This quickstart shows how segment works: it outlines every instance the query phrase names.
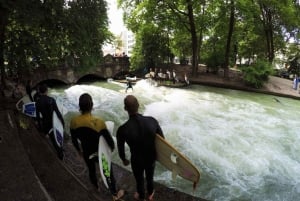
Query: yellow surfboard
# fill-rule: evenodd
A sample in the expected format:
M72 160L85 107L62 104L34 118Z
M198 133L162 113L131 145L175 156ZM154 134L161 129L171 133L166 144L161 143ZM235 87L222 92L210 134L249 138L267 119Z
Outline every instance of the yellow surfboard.
M200 173L199 171L191 161L170 144L163 138L159 135L157 133L155 142L157 155L157 161L170 171L172 171L172 175L173 179L175 179L177 175L178 175L187 180L192 181L194 185L193 184L194 188L195 188L200 178Z

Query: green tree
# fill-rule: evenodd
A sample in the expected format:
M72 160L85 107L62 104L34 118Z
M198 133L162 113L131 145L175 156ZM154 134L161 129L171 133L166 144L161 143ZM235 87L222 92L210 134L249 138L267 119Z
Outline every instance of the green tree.
M153 26L145 26L144 29L140 29L138 33L136 35L137 42L134 48L133 54L131 58L131 63L134 69L145 68L153 68L164 62L169 59L170 51L168 47L168 36L163 32L161 32L160 28Z
M1 77L5 78L6 72L20 76L30 73L37 68L49 68L62 66L66 64L71 64L68 66L74 66L87 68L95 66L101 62L102 56L102 46L104 42L110 39L112 35L108 29L107 6L105 0L79 0L75 1L55 0L30 0L24 1L18 0L8 1L4 0L0 2L0 23L1 33L0 37L1 55L0 65L1 71Z
M80 63L78 64L82 67L86 68L95 66L102 61L102 47L105 42L108 38L112 39L112 35L108 29L108 25L107 8L106 1L102 0L78 0L69 2L69 7L67 10L67 15L68 23L67 28L69 45L68 43L68 52L74 59L78 59Z

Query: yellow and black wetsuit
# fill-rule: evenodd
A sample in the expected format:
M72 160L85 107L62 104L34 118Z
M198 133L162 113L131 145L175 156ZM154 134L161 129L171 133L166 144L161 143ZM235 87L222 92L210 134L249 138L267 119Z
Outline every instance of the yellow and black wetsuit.
M98 188L96 173L96 163L98 160L97 156L96 158L89 159L90 155L98 151L98 145L100 136L103 135L107 143L110 147L112 151L115 149L114 142L111 135L107 129L104 121L100 118L95 117L90 113L86 113L88 114L83 114L73 118L70 124L70 130L73 144L78 151L82 150L84 159L88 167L89 171L89 175L91 183L95 185ZM110 169L110 178L111 182L110 186L110 190L112 194L116 194L115 184L115 180L112 172ZM81 143L81 147L79 146L78 139Z

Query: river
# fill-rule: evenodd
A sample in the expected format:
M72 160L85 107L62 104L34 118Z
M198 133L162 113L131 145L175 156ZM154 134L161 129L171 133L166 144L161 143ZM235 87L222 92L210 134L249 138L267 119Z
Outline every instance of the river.
M153 86L143 79L133 86L134 91L128 93L136 96L140 103L140 113L153 116L158 120L165 134L165 138L191 160L200 169L201 177L196 192L192 192L192 183L184 180L179 177L173 181L171 173L158 164L155 174L155 180L167 186L205 199L221 201L238 200L251 200L290 201L300 199L300 123L299 118L300 104L298 100L261 94L195 85L180 89ZM123 105L123 99L127 95L124 91L125 85L113 82L95 82L95 83L76 85L67 88L51 89L50 94L57 98L57 102L63 105L62 109L67 125L67 132L70 118L78 113L78 98L83 93L89 93L93 96L94 106L93 114L102 116L105 120L115 121L114 136L118 126L125 122L128 117ZM115 150L113 161L122 164Z

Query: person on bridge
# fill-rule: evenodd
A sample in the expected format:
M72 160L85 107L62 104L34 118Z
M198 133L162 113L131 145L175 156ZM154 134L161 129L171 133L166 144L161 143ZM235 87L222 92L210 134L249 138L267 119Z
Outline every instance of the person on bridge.
M53 145L57 152L59 159L63 160L64 155L63 152L63 148L58 146L55 139L53 130L52 119L53 111L55 111L58 117L64 126L65 125L63 117L58 108L56 102L54 98L48 96L48 89L47 85L43 84L42 83L39 87L40 96L36 103L36 110L38 126L41 131L46 135L49 135L51 141Z
M127 95L124 100L124 107L127 112L129 116L129 120L118 128L117 133L117 141L119 156L123 162L125 166L129 165L129 161L126 157L125 152L125 141L129 146L131 154L131 165L134 176L136 181L136 185L137 191L134 195L135 200L141 200L145 201L144 176L144 172L146 175L147 187L148 199L153 201L154 192L153 177L155 168L156 154L155 141L156 133L164 137L162 130L158 122L155 118L148 116L144 116L138 113L139 103L135 96L131 95Z
M84 159L89 171L89 177L92 184L98 189L98 182L96 174L96 164L98 161L98 157L91 157L95 152L98 153L98 144L100 136L102 135L113 152L115 147L113 139L106 126L105 122L100 118L94 117L91 113L93 107L93 103L92 98L88 93L83 93L79 98L79 107L81 115L75 117L71 119L70 126L70 131L72 139L73 144L78 152ZM114 200L119 200L124 194L124 190L116 191L115 179L113 173L111 166L110 175L110 181L109 188ZM80 141L81 147L79 144L78 140Z

